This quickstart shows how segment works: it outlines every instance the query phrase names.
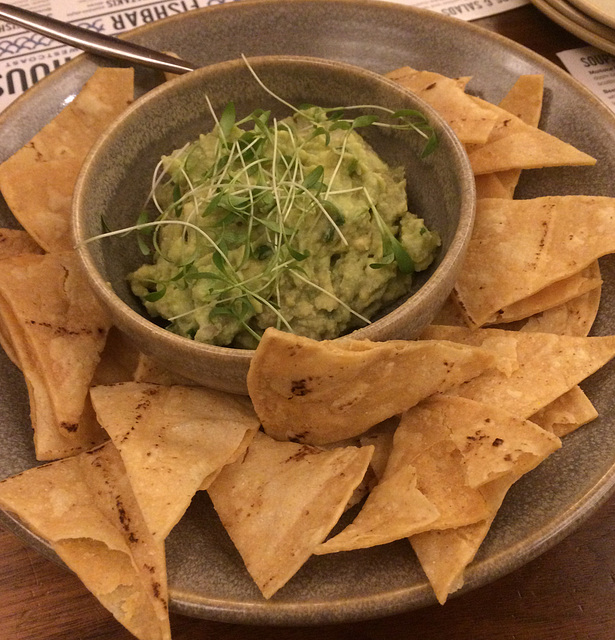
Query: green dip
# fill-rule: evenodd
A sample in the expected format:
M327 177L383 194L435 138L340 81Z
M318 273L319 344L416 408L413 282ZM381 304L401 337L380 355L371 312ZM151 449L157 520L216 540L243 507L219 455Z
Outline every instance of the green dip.
M169 330L205 343L253 349L265 328L272 326L316 339L331 339L368 322L384 305L408 293L413 272L428 268L441 242L437 233L428 230L421 219L408 212L403 170L389 168L356 131L361 119L350 127L340 117L313 106L282 121L270 122L269 112L257 112L235 124L234 109L229 104L214 131L160 161L156 184L153 200L160 214L155 225L140 228L140 245L147 238L154 246L154 260L128 276L133 292L142 299L149 313L169 320Z

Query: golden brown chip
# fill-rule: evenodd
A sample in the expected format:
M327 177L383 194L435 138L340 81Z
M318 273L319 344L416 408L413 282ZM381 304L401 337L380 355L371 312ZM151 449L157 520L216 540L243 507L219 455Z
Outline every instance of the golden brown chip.
M89 386L103 350L110 322L106 312L99 304L91 291L74 252L40 255L23 255L3 260L0 272L0 319L14 349L28 385L37 459L46 460L66 456L91 448L106 438L104 431L97 425L86 402Z
M549 455L561 447L559 438L530 421L521 419L495 406L489 406L466 398L441 395L426 400L420 406L424 423L443 424L449 431L452 439L462 455L466 481L470 487L476 488L512 472L521 475L533 469Z
M101 448L59 461L31 469L21 474L0 482L0 505L17 516L37 535L50 542L52 547L107 609L133 634L141 640L171 640L167 606L166 566L163 545L153 539L146 526L133 494L119 455L110 442Z
M40 254L44 252L39 245L31 238L28 233L22 230L14 229L0 228L0 259L20 255L25 253L30 254Z
M295 574L329 533L340 517L355 488L363 478L373 451L372 447L345 447L328 451L290 442L278 442L259 432L250 445L245 456L231 465L225 467L207 491L224 526L242 557L249 572L265 598L269 598Z
M496 321L503 309L540 291L546 287L580 272L601 256L615 251L615 198L576 196L553 196L526 200L487 199L479 201L475 226L461 274L455 287L457 297L471 324L479 326Z
M599 307L601 296L602 286L593 288L587 292L562 304L555 306L527 319L520 331L556 333L560 335L587 336L590 331L596 317ZM598 261L589 266L593 278L601 279Z
M549 285L536 293L503 308L497 317L495 324L507 323L528 318L552 308L564 305L572 300L577 300L586 293L595 289L600 289L602 284L602 277L593 275L594 270L591 265L580 272Z
M542 108L544 81L543 74L521 75L508 93L499 104L500 108L505 110L514 115L527 125L538 127ZM512 199L521 173L521 169L510 169L510 170L484 174L476 176L476 182L477 198L494 197Z
M554 433L557 437L561 438L598 417L598 413L589 399L580 387L576 386L533 415L530 420L546 430Z
M479 488L480 492L488 506L490 513L486 519L476 523L453 529L427 531L411 537L410 541L414 550L439 602L444 604L449 594L463 587L465 569L473 559L487 534L509 488L518 478L512 474L499 478Z
M131 382L110 386L99 386L91 389L91 397L100 424L105 428L120 453L136 497L149 529L156 539L163 541L187 509L193 497L206 478L213 478L225 464L231 462L238 448L247 446L245 439L248 434L252 438L259 426L259 422L247 398L198 387L168 387L151 384Z
M84 159L97 138L133 99L133 69L99 68L71 103L67 106L26 145L0 165L0 189L11 211L36 242L47 251L63 251L71 248L70 215L74 185Z
M560 166L578 166L593 165L597 162L593 157L558 138L529 124L502 108L476 97L472 97L478 104L496 115L496 123L490 133L488 141L483 144L472 144L467 146L468 155L475 175L519 169L527 169Z
M514 340L517 344L518 368L508 375L497 369L492 369L448 392L450 394L475 400L491 406L495 406L521 418L528 418L566 392L606 364L615 354L615 336L593 337L560 336L555 334L507 331L498 329L471 330L458 327L432 326L426 329L423 335L428 340L450 340L466 344L481 345L487 350L490 344L497 347L494 339Z
M512 198L513 194L507 185L504 184L502 177L506 172L501 172L497 173L488 173L475 176L476 196L478 200L488 198L497 198L508 199ZM518 173L520 170L513 170Z
M169 370L158 361L146 354L140 353L137 359L137 363L133 375L134 382L145 382L170 386L175 385L195 386L197 383Z
M386 76L417 94L432 106L446 120L462 143L483 143L487 141L497 119L497 114L490 109L478 103L470 96L465 93L458 80L452 79L430 71L418 71L408 67L403 67L385 74Z
M132 380L136 369L140 353L126 335L121 332L117 328L112 326L109 331L103 352L94 374L91 385L109 385L121 382L127 382Z
M277 439L291 439L312 444L324 444L338 441L361 434L377 423L403 411L431 394L444 391L477 375L493 364L492 357L480 349L458 349L456 345L435 342L405 341L376 342L345 340L320 342L267 328L251 363L247 381L251 399L266 432Z
M436 507L417 487L417 470L409 464L382 478L372 490L358 515L344 530L317 547L314 551L315 555L320 555L376 546L398 540L429 529L433 523L437 521L440 513Z

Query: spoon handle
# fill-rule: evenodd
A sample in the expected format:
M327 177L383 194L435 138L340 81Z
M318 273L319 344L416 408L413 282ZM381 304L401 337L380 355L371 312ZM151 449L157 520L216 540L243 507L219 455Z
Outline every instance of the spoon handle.
M110 36L92 31L39 14L0 2L0 19L26 28L82 50L92 52L107 58L120 59L169 72L180 74L194 70L199 67L194 64L151 49Z

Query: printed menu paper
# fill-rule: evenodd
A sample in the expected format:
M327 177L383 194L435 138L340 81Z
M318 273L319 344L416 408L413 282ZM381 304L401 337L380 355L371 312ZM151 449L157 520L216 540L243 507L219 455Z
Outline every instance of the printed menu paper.
M603 51L592 46L588 46L561 52L556 54L570 73L574 77L599 98L609 109L615 113L615 55Z
M13 0L10 4L109 35L115 35L160 19L199 8L230 2L235 0ZM52 71L80 53L77 49L56 42L44 36L27 31L22 28L0 20L0 112L18 96ZM392 0L402 4L424 8L467 21L473 20L528 4L529 0Z

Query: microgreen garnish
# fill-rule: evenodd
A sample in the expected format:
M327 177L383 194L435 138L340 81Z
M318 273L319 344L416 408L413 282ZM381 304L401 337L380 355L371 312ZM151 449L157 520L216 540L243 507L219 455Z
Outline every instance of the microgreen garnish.
M373 105L325 108L303 105L297 109L264 86L246 59L246 64L263 89L293 111L293 116L279 122L270 111L259 109L239 119L233 103L229 103L218 118L210 107L215 124L214 131L160 161L152 180L150 215L144 210L132 227L111 232L101 219L102 233L89 241L135 231L140 252L155 256L156 272L147 264L131 276L133 288L148 306L158 303L165 308L167 297L180 295L189 308L181 312L163 311L172 331L198 338L204 318L216 328L205 340L226 345L232 338L213 335L228 322L257 342L265 324L292 331L292 323L285 315L289 308L283 292L291 284L301 282L324 309L342 309L348 317L344 322L369 323L369 319L353 306L354 300L344 299L317 274L322 245L334 264L351 246L343 230L357 221L346 217L344 203L351 197L366 212L355 235L377 238L370 248L373 269L390 269L392 279L396 273L411 274L415 269L414 261L398 237L400 212L386 218L379 212L379 181L368 189L360 176L373 170L356 152L359 145L356 130L374 126L411 130L425 139L422 156L432 153L437 143L434 131L421 113L412 109L396 111ZM328 161L314 162L315 153L324 153ZM367 111L351 118L345 114L356 110ZM309 234L318 239L317 244L306 242ZM254 320L258 315L265 315L264 325Z

